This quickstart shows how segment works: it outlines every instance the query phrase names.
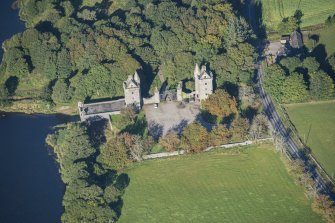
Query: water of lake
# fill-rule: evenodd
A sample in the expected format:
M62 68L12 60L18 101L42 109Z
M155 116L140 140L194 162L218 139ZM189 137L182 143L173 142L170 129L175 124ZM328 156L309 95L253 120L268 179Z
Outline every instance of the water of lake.
M19 20L18 12L17 10L13 10L11 7L14 1L12 0L1 0L0 3L0 41L1 45L4 40L8 39L15 34L24 30L24 23ZM1 47L0 52L0 62L2 59L3 51Z
M64 186L60 178L57 165L54 158L45 143L46 136L53 131L52 126L73 120L73 118L67 116L51 115L35 115L31 116L20 114L6 114L0 116L0 210L0 223L59 223L61 214L63 210L62 205L62 198L64 190Z
M45 143L46 134L53 132L52 127L59 124L72 120L74 118L56 115L37 115L31 116L19 114L0 114L0 223L59 223L61 214L63 210L62 205L62 198L64 190L64 186L60 178L57 165ZM18 12L11 9L12 0L0 0L0 43L9 38L13 35L24 30L24 25L19 19ZM2 48L0 51L0 61L2 58Z

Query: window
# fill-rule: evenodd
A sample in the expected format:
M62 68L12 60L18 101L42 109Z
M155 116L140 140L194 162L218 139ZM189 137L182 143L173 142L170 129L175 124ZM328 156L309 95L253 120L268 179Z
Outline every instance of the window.
M207 83L204 84L207 85Z
M207 91L207 88L205 88L205 91Z
M134 92L131 93L134 94Z

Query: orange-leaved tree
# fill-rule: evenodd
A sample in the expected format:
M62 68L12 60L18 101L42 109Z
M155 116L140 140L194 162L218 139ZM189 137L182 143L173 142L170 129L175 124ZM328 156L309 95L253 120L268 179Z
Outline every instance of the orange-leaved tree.
M208 112L212 115L217 117L217 121L220 122L226 117L228 117L233 114L237 113L237 104L235 98L230 95L229 93L224 90L220 89L218 89L214 94L210 95L208 99L203 101L202 102L202 108Z
M183 131L181 138L181 146L186 152L190 153L194 153L203 151L208 145L208 134L207 130L203 126L198 123L192 123L186 127Z
M172 152L178 150L180 146L180 141L179 137L176 133L172 132L170 133L168 133L165 137L160 139L159 142L160 145L165 148L168 152Z

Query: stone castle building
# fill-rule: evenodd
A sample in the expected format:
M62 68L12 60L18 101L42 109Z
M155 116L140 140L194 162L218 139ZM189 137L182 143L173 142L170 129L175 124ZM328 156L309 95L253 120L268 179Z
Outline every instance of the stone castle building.
M85 104L81 102L78 102L78 108L81 120L84 121L91 118L105 118L109 120L109 115L119 114L123 108L132 106L136 110L140 110L143 104L159 104L162 97L156 86L154 94L151 98L142 98L141 91L141 83L140 78L137 72L133 75L129 75L126 81L123 82L124 95L123 99L107 101L105 102L93 103ZM186 94L186 98L192 98L197 101L199 101L207 99L209 95L213 93L213 73L207 70L206 66L202 66L200 70L199 64L196 64L194 72L195 86L195 91L187 95ZM174 100L183 101L183 95L182 89L184 83L180 82L177 88L176 96Z
M126 106L133 106L137 108L141 108L142 102L140 80L139 76L137 72L136 71L134 75L129 75L127 80L124 82L123 83L124 94L125 98L125 102Z
M213 92L213 76L212 72L208 71L205 65L202 66L200 70L200 68L198 64L196 64L194 72L195 88L195 99L200 100L200 101L203 100L207 99L209 95L211 95Z

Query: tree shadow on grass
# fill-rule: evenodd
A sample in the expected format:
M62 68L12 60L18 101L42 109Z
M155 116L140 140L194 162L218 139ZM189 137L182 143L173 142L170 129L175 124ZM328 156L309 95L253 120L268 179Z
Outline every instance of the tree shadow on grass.
M214 124L207 122L203 117L201 113L197 115L196 118L196 122L200 124L202 126L208 130L206 131L211 131L214 125Z
M250 10L250 14L252 18L248 19L253 21L249 21L253 30L256 34L258 38L258 39L262 40L267 38L266 29L265 25L263 23L263 6L261 1L254 1L250 0L250 4L252 4Z
M327 54L326 49L324 44L318 44L313 50L311 56L315 57L318 62L322 65L326 61L327 57Z
M160 124L154 121L150 122L149 121L148 127L149 133L153 138L153 139L157 141L162 135L163 133L163 126Z
M121 173L116 179L114 186L117 189L121 192L121 195L124 194L125 190L128 186L130 182L130 178L129 178L128 174L124 173ZM116 212L119 218L121 216L123 204L124 204L122 197L123 196L120 196L117 202L116 202L112 204L113 208Z
M328 55L324 44L318 44L313 50L311 54L311 56L315 57L316 59L320 64L320 68L330 75L333 79L335 82L335 72L329 62L328 57L330 55Z
M242 111L242 115L250 121L250 123L252 122L254 118L257 114L258 113L258 109L254 108L250 106L249 106L244 110Z
M230 82L224 82L222 86L220 86L232 96L236 98L237 100L239 97L239 88L237 84Z
M7 89L10 96L14 95L19 83L19 81L18 77L14 76L9 77L6 81L5 84L6 89Z
M105 131L108 125L108 120L104 119L99 119L92 121L88 122L88 133L91 143L94 148L98 148L98 147L106 142Z
M144 136L146 134L148 126L148 124L146 120L145 116L142 116L138 115L135 122L126 126L121 132L121 133L128 132L128 133L137 135Z
M204 110L202 111L201 112L201 116L204 121L211 124L216 124L217 122L218 117L209 113L209 112Z

